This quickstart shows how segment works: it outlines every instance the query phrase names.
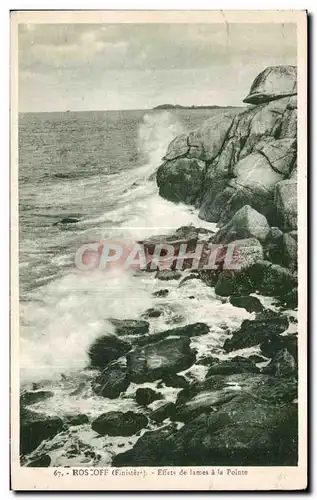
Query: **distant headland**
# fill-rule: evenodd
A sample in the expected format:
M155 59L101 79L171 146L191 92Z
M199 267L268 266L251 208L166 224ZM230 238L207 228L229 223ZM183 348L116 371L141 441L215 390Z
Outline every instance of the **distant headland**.
M242 106L229 106L209 105L202 105L198 106L196 105L188 106L184 106L177 104L176 105L170 104L163 104L153 107L153 110L157 110L176 109L213 109L222 108L220 109L227 108L238 108Z

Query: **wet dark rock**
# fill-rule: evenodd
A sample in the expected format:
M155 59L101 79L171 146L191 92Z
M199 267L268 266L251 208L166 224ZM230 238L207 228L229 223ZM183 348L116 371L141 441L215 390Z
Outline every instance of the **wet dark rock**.
M188 381L184 376L175 374L165 374L167 375L163 376L162 381L167 387L184 388L188 387L189 386L189 382Z
M138 388L136 391L135 397L137 404L146 406L157 400L159 400L163 398L162 394L150 388Z
M259 370L254 363L247 358L244 358L240 356L235 357L218 363L211 366L208 371L206 377L213 375L228 375L236 373L241 373L248 372L255 373L259 372Z
M175 404L171 402L167 402L155 410L150 414L150 418L156 422L159 423L163 422L165 419L169 418L173 418L175 415Z
M125 413L118 411L112 411L101 415L96 419L92 422L91 426L94 431L101 435L120 436L130 436L136 433L148 425L148 420L146 416L140 413L136 413L129 411Z
M227 339L224 344L224 350L227 352L257 345L263 342L267 339L271 338L285 331L289 325L288 318L280 314L270 310L266 310L258 314L254 320L244 320L241 325L240 329L233 333L232 339Z
M170 427L157 431L145 433L137 442L132 450L116 456L113 462L113 466L159 466L220 465L252 466L277 465L297 465L297 406L293 405L279 407L260 402L255 398L249 395L241 395L224 404L219 411L200 415L187 423L179 430L174 430Z
M88 353L90 360L90 366L93 368L104 369L111 361L115 360L124 355L131 349L131 345L127 342L120 339L114 335L105 335L96 339L89 349Z
M150 308L146 310L142 315L143 318L155 318L159 317L164 313L163 309L155 308Z
M95 393L100 396L112 399L116 399L123 392L128 388L129 382L127 375L127 371L126 360L118 360L108 365L96 378L92 384L92 387Z
M160 289L162 290L158 290L154 292L153 291L153 296L160 297L165 297L167 296L169 292L168 289Z
M21 405L29 406L30 405L35 404L46 399L50 398L54 396L54 393L51 391L38 390L36 391L26 391L21 394L20 401Z
M63 420L57 417L50 417L46 415L30 411L22 408L20 412L20 454L28 454L37 448L42 441L53 437L61 431L63 427Z
M51 459L49 455L45 454L43 454L33 460L27 464L27 467L49 467L51 463Z
M276 377L285 377L294 376L297 371L296 362L293 356L289 352L286 348L280 350L276 353L274 357L268 365L262 369L263 373L272 375Z
M115 327L115 333L120 336L125 335L139 335L148 333L149 329L149 322L142 320L134 320L124 319L126 320L114 319L113 318L109 320Z
M158 270L155 275L155 279L156 278L163 281L178 280L181 278L183 272L175 270L161 269L163 270Z
M260 346L261 352L266 356L271 358L275 356L277 352L283 349L287 349L290 354L294 357L297 363L298 355L298 339L296 334L291 334L289 335L281 335L275 336L271 338L266 339Z
M76 426L86 424L89 422L89 419L87 415L85 414L81 414L77 415L73 415L65 416L64 419L64 423L69 426Z
M246 295L248 296L241 296L239 297L235 296L231 296L230 298L230 302L233 306L237 307L244 308L250 313L255 312L259 312L263 311L264 307L259 299L255 297Z
M170 374L185 370L194 364L196 358L193 352L190 348L190 339L186 337L179 337L163 340L159 342L142 347L138 347L132 351L127 355L128 375L130 380L136 382L146 382L156 380Z

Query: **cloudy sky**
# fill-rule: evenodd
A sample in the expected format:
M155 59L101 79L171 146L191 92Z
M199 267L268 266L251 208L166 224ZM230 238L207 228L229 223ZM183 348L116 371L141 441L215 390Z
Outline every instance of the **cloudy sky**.
M19 25L19 111L105 110L110 109L142 109L165 103L188 105L240 105L254 78L265 66L281 64L296 64L296 25L292 24L223 24L33 24Z

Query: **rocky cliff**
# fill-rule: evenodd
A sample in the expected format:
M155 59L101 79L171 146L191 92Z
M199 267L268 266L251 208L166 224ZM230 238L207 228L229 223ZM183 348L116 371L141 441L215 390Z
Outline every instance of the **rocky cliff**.
M233 118L225 111L220 121L218 115L209 119L196 131L176 137L170 144L157 173L157 182L161 196L175 202L189 203L199 208L199 216L207 221L216 222L221 226L229 221L236 212L247 204L265 216L271 225L280 227L284 231L297 230L296 156L297 152L297 121L296 68L292 66L277 66L266 69L256 77L244 102L253 104Z

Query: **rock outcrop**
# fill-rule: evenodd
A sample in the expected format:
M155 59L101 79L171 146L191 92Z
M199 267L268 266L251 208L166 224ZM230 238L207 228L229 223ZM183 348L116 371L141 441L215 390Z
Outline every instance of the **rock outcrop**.
M265 69L254 81L249 94L243 101L255 105L237 114L234 118L225 113L206 121L199 129L187 135L183 134L172 141L164 158L164 162L156 173L161 196L176 202L180 201L199 207L200 218L223 225L228 222L240 208L248 205L266 217L269 223L274 223L277 219L289 229L296 229L296 209L294 188L296 192L297 113L296 88L297 75L295 66L278 66ZM288 207L285 199L290 199ZM284 195L288 190L291 196Z

